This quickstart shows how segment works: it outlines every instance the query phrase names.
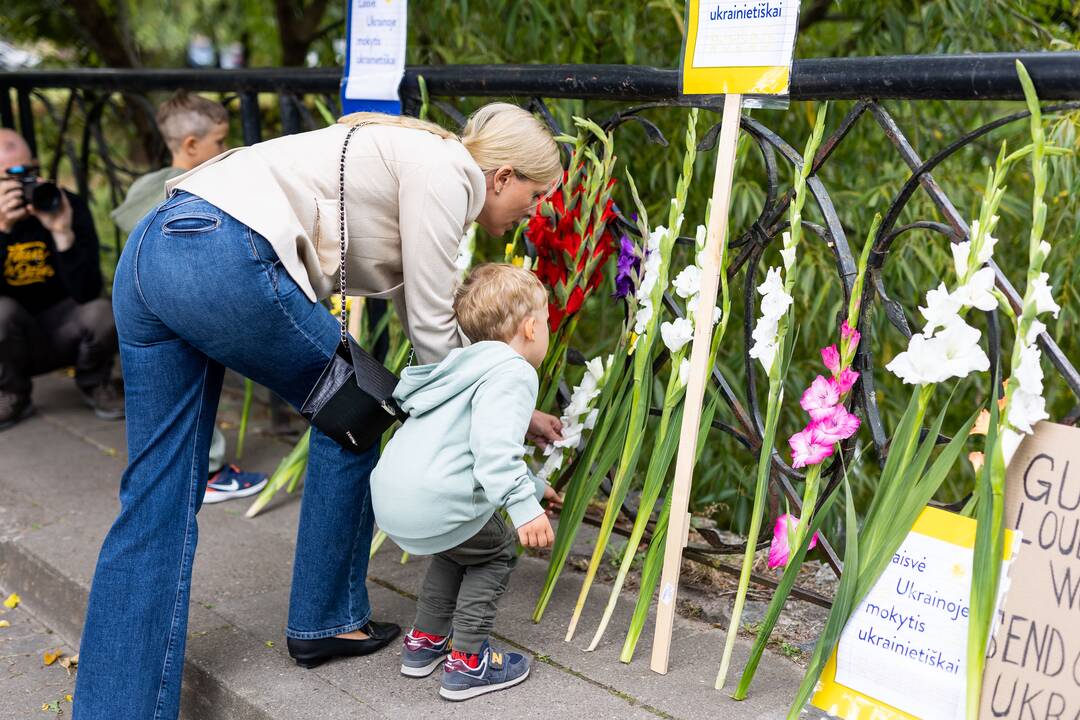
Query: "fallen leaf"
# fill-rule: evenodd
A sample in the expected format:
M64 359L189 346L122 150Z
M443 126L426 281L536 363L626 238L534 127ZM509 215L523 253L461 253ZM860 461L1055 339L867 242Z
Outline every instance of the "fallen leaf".
M67 670L69 675L71 675L73 669L77 668L78 660L78 654L70 657L61 657L58 659L58 663Z
M59 659L62 655L62 651L58 649L54 652L45 652L43 655L43 662L45 666L50 666Z
M68 693L65 697L66 701L70 703L73 702L73 695Z
M273 648L274 646L274 642L272 641L265 641L265 646L269 648Z
M50 703L43 703L42 707L42 711L55 713L58 715L62 713L62 709L60 706L61 700L57 700Z
M0 628L5 628L10 627L10 622L6 620L0 620Z
M20 603L21 599L19 595L15 593L11 593L3 603L5 607L9 609L13 609L17 607Z

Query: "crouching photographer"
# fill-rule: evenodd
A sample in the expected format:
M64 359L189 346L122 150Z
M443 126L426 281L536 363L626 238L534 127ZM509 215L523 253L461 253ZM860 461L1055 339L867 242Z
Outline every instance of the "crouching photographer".
M113 360L119 346L110 302L100 297L102 287L98 240L89 209L81 198L39 178L30 150L23 138L12 130L0 129L0 327L0 431L33 413L31 377L66 366L75 366L75 381L84 401L103 419L121 419L124 415L122 395L110 378Z

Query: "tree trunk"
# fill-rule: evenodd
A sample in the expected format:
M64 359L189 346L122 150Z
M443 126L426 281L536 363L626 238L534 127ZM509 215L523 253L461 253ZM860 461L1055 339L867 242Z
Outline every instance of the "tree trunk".
M275 0L275 11L282 54L282 66L301 66L305 64L306 57L312 43L319 35L319 29L327 8L328 0L316 0L305 6L304 0Z

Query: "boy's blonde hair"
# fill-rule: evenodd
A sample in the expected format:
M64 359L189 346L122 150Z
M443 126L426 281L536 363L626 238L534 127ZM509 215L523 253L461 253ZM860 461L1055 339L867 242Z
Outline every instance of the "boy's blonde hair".
M170 151L176 153L185 138L191 136L201 139L213 130L215 126L229 122L228 112L222 104L182 90L177 92L158 108L156 119L160 131Z
M371 112L358 112L341 117L337 122L350 126L363 123L395 126L428 131L444 139L460 141L483 171L488 172L508 164L522 178L548 185L552 184L561 178L563 173L558 147L549 129L531 113L524 109L510 103L489 103L476 110L469 118L460 136L453 133L432 122L402 115L394 116Z
M533 272L512 265L499 263L484 263L474 268L455 292L454 308L460 327L467 337L474 342L493 340L507 342L514 337L520 324L529 314L546 307L548 299L546 290Z

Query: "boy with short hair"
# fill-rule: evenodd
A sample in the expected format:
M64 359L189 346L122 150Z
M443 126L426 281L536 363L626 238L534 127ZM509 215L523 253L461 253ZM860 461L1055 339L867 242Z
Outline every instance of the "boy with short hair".
M393 396L410 417L391 439L371 477L371 496L377 523L405 552L433 555L420 595L413 628L404 639L401 672L410 677L427 677L442 663L441 697L462 700L518 684L529 675L529 660L518 653L492 651L489 641L499 600L516 563L516 540L528 547L547 547L555 537L539 500L556 498L554 490L534 478L524 462L524 440L538 392L537 370L548 350L547 293L533 273L507 264L484 264L475 268L457 292L454 306L460 328L475 344L451 351L441 363L407 368ZM516 538L499 513L504 508L517 531Z
M215 157L227 150L225 142L229 128L228 110L221 104L198 95L180 90L160 106L155 119L172 158L170 166L135 179L123 203L112 212L111 217L125 234L129 234L138 222L165 198L165 183Z
M141 219L164 200L166 182L225 152L229 123L228 110L218 102L181 90L173 95L160 106L155 119L172 157L170 166L135 179L123 202L111 214L112 219L125 234L130 234ZM265 474L242 471L236 464L225 464L226 438L215 425L209 455L209 480L203 502L207 504L250 496L260 491L269 480Z

